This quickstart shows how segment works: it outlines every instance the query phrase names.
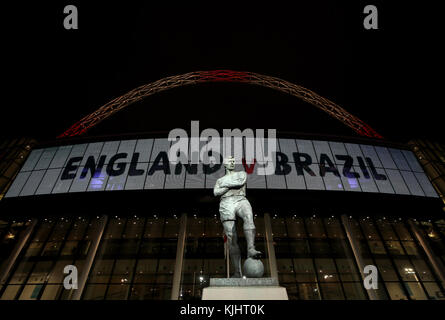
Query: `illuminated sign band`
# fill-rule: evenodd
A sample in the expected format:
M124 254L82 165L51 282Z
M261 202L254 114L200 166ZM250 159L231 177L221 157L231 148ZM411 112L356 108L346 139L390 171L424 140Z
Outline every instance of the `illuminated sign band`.
M77 192L155 189L212 189L217 179L224 175L224 167L220 164L198 164L184 163L173 164L169 162L168 153L171 143L166 139L139 139L133 140L98 142L47 148L33 150L18 174L5 197L10 197ZM251 164L244 161L235 170L245 170L248 174L247 187L251 189L281 189L326 190L368 192L410 195L432 197L439 197L412 152L407 150L360 144L313 140L291 139L277 139L277 145L275 175L257 175L258 168L266 164L260 155Z

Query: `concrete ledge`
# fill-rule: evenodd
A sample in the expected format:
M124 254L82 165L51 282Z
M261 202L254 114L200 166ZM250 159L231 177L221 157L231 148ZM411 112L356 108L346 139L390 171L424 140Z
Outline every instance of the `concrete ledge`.
M276 278L210 278L210 288L215 286L220 287L226 287L228 286L233 287L237 287L241 286L244 287L249 286L247 287L254 286L278 286L278 282Z
M203 289L202 300L288 300L286 288L277 286L247 286L243 287L239 286L221 286L217 287L208 287Z

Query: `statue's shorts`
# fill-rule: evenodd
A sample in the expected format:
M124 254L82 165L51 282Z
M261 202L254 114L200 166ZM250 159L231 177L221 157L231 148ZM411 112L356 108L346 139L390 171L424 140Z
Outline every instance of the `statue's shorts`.
M244 221L243 229L247 230L252 229L256 229L253 220L253 213L252 208L248 200L243 196L232 196L230 197L222 198L220 202L219 213L220 211L220 218L222 222L229 221L235 221L237 215Z

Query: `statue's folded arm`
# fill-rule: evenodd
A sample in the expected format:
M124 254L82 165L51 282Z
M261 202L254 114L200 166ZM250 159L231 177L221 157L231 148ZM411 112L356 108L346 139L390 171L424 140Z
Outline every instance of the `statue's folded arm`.
M239 187L243 186L246 182L247 178L247 174L246 176L245 172L238 172L235 176L235 174L227 176L224 177L223 181L220 181L220 186L230 188Z
M220 196L226 193L229 189L230 188L225 187L221 187L219 181L219 180L215 183L214 190L214 195L216 196Z

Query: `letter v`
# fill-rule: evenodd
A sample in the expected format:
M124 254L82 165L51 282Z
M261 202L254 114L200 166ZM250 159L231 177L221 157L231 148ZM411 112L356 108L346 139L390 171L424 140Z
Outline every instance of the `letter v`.
M242 158L242 163L245 170L247 174L251 174L253 172L256 162L256 160L255 157L253 162L249 167L247 164L245 158Z

